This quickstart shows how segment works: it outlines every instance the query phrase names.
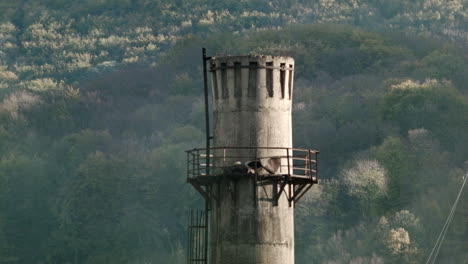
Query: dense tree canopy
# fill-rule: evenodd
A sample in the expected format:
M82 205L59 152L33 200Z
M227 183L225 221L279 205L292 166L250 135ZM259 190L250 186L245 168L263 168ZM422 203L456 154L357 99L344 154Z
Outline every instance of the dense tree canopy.
M428 255L446 218L468 167L468 72L466 14L463 1L408 0L233 1L189 0L167 1L125 0L113 1L68 1L62 0L0 1L0 175L0 263L184 263L186 211L202 205L201 197L185 183L185 150L201 146L204 136L200 50L203 45L211 55L258 53L294 56L297 65L294 98L294 146L320 149L320 184L314 187L296 207L296 263L422 263ZM466 190L460 202L439 257L440 263L462 263L468 251L468 194Z

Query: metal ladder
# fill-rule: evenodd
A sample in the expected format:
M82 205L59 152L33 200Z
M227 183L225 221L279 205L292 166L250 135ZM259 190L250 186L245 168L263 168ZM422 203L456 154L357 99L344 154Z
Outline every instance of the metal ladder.
M205 210L191 210L188 216L187 242L187 264L208 264L208 212Z

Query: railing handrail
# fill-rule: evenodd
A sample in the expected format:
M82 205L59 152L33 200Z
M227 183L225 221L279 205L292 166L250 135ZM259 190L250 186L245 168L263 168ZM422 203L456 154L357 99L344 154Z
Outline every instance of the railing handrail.
M309 151L314 154L319 153L319 151L309 149L305 149L289 147L250 147L248 146L244 147L240 146L235 146L233 147L211 147L207 149L208 148L193 148L195 149L185 151L185 152L202 151L210 150L223 149L263 149L282 150L289 150L298 151L309 152ZM210 156L211 158L213 154L210 154Z
M260 164L260 167L253 167L254 171L264 168L270 173L266 175L284 175L289 179L293 177L316 179L318 172L317 158L319 151L315 151L310 149L305 149L289 147L214 147L210 148L196 148L186 151L187 155L187 178L196 178L200 176L219 176L219 169L227 169L235 165L227 163L237 161L258 161L275 158L276 159L285 160L286 164L279 164L278 169L273 172L269 171L265 165ZM258 156L259 152L255 151L250 154L234 153L230 153L231 150L235 152L239 150L281 150L285 151L284 155L273 155L270 153L265 153L265 156ZM210 160L209 164L206 163L208 154L209 153ZM218 155L217 150L223 150Z

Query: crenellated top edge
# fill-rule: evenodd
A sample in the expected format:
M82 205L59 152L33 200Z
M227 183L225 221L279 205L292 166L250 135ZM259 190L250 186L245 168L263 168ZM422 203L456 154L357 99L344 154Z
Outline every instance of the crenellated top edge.
M211 57L211 61L224 60L222 61L242 60L248 59L251 60L290 60L294 61L293 57L287 56L270 55L254 54L247 54L243 55L231 55L215 56Z

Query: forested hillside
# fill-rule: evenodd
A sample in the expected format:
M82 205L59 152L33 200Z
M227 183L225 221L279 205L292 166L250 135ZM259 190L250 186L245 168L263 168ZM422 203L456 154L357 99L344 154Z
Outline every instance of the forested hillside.
M294 146L320 149L320 183L296 206L296 263L424 263L445 221L468 167L468 62L466 1L408 0L232 1L172 1L116 0L110 1L22 0L14 1L0 0L0 263L184 263L186 211L203 205L200 196L185 183L185 150L203 146L204 132L202 89L201 47L206 47L211 55L256 53L294 56L296 60L296 76L294 96ZM438 259L439 263L464 263L468 249L468 191L464 191Z

